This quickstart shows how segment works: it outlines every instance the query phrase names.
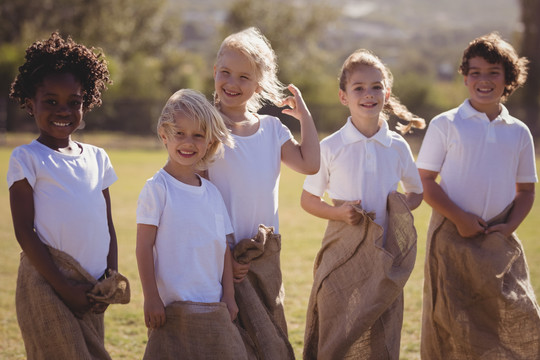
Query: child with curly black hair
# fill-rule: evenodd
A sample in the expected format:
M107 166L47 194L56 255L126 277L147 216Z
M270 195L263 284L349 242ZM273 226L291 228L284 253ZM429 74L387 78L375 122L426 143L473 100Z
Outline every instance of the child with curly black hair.
M93 107L101 105L101 93L111 81L103 55L73 41L70 37L64 39L56 32L48 40L35 42L26 51L25 62L19 69L19 73L12 84L10 95L34 118L40 135L30 143L15 148L11 156L7 176L15 235L22 249L17 283L16 298L17 315L25 345L28 359L68 359L111 358L104 347L104 312L110 302L105 299L97 300L93 292L103 279L117 272L117 239L111 215L109 187L117 178L106 152L98 147L73 141L70 136L80 126L84 114Z

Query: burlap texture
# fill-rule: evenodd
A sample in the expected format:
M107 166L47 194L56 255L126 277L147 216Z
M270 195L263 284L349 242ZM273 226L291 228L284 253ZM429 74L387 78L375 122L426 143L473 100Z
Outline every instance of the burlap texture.
M510 238L497 233L467 238L461 237L453 223L438 213L433 212L428 233L426 256L421 347L421 355L423 359L465 360L472 359L540 359L540 312L529 277L529 273L521 242L514 233ZM512 206L488 223L495 224L505 220Z
M130 288L128 279L124 276L116 271L112 271L108 277L95 284L88 295L88 297L100 302L111 304L127 304L130 300Z
M287 336L287 327L283 307L284 293L280 263L281 238L279 234L274 234L273 228L260 225L256 236L252 239L241 240L235 247L233 251L233 258L240 263L250 263L250 269L246 278L241 283L235 283L235 297L239 309L238 322L250 359L260 359L279 360L294 359L294 352Z
M16 293L16 305L17 317L24 342L28 359L111 359L104 346L104 315L88 312L80 319L76 317L56 294L52 288L37 271L22 252L18 275ZM97 280L82 268L78 262L69 255L61 251L49 247L49 251L55 263L63 274L69 279L75 282L82 283L97 284ZM129 292L123 292L121 296L116 295L114 299L102 297L103 302L114 303L119 297L124 303L129 300ZM115 288L114 282L109 286Z
M148 341L143 359L150 360L182 359L199 360L237 360L248 359L245 346L236 326L231 322L229 313L225 303L203 303L184 301L178 301L167 306L165 310L166 316L166 323L158 329L150 329L148 333Z
M329 221L314 267L314 282L308 306L303 358L308 359L330 360L347 358L354 359L398 359L403 315L403 288L414 266L416 258L416 231L414 227L413 217L402 194L393 193L388 196L388 225L386 241L383 245L383 229L372 220L365 212L361 211L363 218L360 224L354 226L338 221Z

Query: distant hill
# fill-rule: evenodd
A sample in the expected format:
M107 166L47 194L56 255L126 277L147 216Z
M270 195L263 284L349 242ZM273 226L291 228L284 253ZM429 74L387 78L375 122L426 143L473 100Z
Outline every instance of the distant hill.
M513 42L520 29L520 11L519 0L386 0L382 1L332 0L330 4L341 9L341 18L326 31L326 36L320 42L322 48L333 52L341 58L336 60L340 63L345 55L360 47L370 48L381 56L389 59L402 57L404 52L428 57L437 62L453 61L472 38L496 30L506 39ZM229 7L235 0L200 0L193 2L182 0L170 0L172 6L183 8L185 27L183 43L194 50L215 53L215 46L208 46L221 39L218 30L225 18ZM317 0L296 0L308 6ZM267 0L268 11L271 11L272 0ZM253 25L257 25L256 18Z

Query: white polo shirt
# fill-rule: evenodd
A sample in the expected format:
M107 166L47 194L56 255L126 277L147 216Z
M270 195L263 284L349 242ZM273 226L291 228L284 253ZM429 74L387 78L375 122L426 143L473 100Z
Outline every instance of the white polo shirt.
M389 130L387 122L383 121L379 131L369 139L356 129L349 117L346 124L339 130L321 141L321 166L318 173L306 177L303 188L312 194L321 197L327 192L331 199L351 201L360 200L363 209L367 211L374 211L376 215L375 222L386 228L386 207L388 193L397 190L400 181L405 192L423 193L423 187L409 146L402 136L395 132Z
M421 147L417 162L418 168L439 172L441 178L440 185L449 197L462 209L488 220L502 212L513 200L516 194L515 183L533 183L538 181L536 172L533 140L529 130L525 124L510 115L503 105L501 114L491 122L485 113L477 112L467 99L461 106L441 114L431 121Z

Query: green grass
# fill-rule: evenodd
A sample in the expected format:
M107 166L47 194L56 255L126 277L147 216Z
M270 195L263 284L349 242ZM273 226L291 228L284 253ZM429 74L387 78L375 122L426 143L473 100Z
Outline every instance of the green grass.
M135 252L135 237L136 233L135 216L137 197L146 179L152 176L165 162L166 153L154 139L138 138L120 138L105 134L84 136L83 141L105 147L120 179L111 188L113 215L118 238L120 271L131 280L132 300L128 305L112 305L106 313L106 346L114 359L137 359L142 357L146 341L146 329L143 322L142 307L143 298L137 271ZM298 205L304 177L283 166L280 193L280 207L281 231L283 239L281 260L286 292L285 306L290 338L297 357L301 358L306 309L312 282L312 265L326 225L325 221L307 214ZM8 190L5 182L8 160L13 146L30 140L33 136L15 136L8 134L6 145L0 148L0 177L4 183L0 190L0 243L2 247L0 254L0 330L0 359L25 359L25 353L15 314L14 294L20 249L13 235L9 205ZM419 359L420 328L425 238L430 209L424 204L414 212L418 235L418 252L416 266L405 288L405 308L401 347L401 359ZM537 201L532 211L519 230L519 235L524 244L534 286L537 294L540 290L540 240L540 230L536 222L540 217L540 201Z

